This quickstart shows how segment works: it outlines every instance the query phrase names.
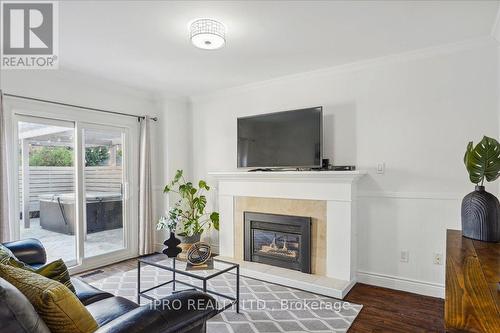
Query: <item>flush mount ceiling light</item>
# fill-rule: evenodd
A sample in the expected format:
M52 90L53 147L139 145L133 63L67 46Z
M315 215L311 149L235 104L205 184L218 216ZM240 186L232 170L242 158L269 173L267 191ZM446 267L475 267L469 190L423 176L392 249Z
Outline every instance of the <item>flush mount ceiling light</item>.
M193 21L190 25L190 38L193 45L201 49L209 50L213 50L221 48L225 45L225 40L226 28L222 23L215 20L209 19L200 19Z

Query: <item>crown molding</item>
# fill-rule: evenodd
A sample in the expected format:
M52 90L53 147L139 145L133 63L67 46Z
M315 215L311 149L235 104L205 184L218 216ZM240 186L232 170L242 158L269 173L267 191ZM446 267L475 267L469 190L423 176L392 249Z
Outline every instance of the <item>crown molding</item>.
M86 72L77 66L70 64L59 65L59 71L53 71L55 72L59 72L63 75L72 78L77 77L83 80L86 80L94 84L99 81L106 89L112 89L118 93L126 93L129 95L147 100L155 103L160 104L167 100L172 101L190 101L189 95L175 93L161 88L153 89L146 88L126 82L114 80L109 78Z
M488 47L497 47L497 42L493 36L489 35L472 39L431 47L390 55L359 61L335 66L316 70L287 75L267 80L247 84L219 90L203 94L190 96L191 102L196 102L218 97L241 93L286 82L290 82L327 76L336 75L343 73L357 71L364 69L377 67L389 64L405 62L434 57L436 56L449 54L477 48Z
M154 93L153 96L154 100L161 105L162 104L171 102L178 103L185 103L187 106L190 102L190 101L189 97L182 95L177 95L166 92L164 93Z
M140 88L132 85L90 73L82 70L77 67L70 65L64 65L60 64L59 69L50 73L55 75L62 79L73 80L77 80L81 83L96 87L100 87L108 91L119 94L126 94L133 97L153 102L155 101L155 97L154 92L149 90Z

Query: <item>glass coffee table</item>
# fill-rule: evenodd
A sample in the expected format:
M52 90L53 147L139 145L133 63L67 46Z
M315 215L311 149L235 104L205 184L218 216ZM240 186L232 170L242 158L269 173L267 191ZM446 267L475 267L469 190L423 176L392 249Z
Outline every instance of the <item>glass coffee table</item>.
M196 270L186 270L186 261L173 258L167 261L163 259L159 261L153 257L138 258L137 281L137 291L138 289L137 300L139 304L141 297L154 301L158 299L146 294L152 290L172 284L172 291L176 293L176 284L179 284L200 290L206 293L215 295L230 301L229 303L224 302L222 307L219 308L219 313L235 305L237 314L239 313L240 283L240 265L215 258L211 258L214 262L212 268ZM146 265L152 266L167 271L172 272L172 279L141 291L141 267ZM207 289L207 282L212 279L224 273L230 273L235 274L236 280L236 288L235 295L229 295L213 290ZM185 276L202 282L202 286L198 286L178 279L178 275Z

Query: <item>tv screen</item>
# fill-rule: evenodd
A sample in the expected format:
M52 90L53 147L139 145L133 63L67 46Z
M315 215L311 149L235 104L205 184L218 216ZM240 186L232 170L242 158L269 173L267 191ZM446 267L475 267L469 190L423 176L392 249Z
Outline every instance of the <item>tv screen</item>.
M322 106L304 109L280 112L254 116L238 118L238 147L237 151L238 167L263 168L278 168L321 167L322 123Z

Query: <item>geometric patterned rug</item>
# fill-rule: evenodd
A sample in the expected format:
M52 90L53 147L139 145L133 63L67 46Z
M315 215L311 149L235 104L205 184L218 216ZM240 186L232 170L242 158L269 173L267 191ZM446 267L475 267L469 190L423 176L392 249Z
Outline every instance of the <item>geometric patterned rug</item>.
M240 314L236 313L235 308L230 308L219 314L210 320L207 325L207 333L257 333L286 332L290 333L307 332L319 333L334 332L346 332L362 309L362 305L354 304L262 281L240 276ZM137 269L129 271L119 273L90 283L96 287L118 296L122 296L137 303ZM141 267L141 289L143 290L171 279L171 273L149 265ZM227 272L209 280L207 284L208 289L224 294L235 295L235 275ZM159 299L172 293L171 284L153 290L147 294ZM181 275L177 275L178 279L192 284L199 285L200 281ZM177 290L190 288L177 284ZM141 297L141 304L146 304L150 301ZM212 295L219 302L223 302L222 298Z

